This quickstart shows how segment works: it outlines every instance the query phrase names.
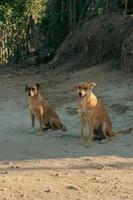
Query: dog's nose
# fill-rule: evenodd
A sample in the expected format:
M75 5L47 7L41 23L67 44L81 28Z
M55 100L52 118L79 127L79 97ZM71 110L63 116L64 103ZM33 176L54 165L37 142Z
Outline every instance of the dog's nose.
M82 94L83 93L79 92L79 96L82 96Z
M29 93L29 96L31 96L31 93Z

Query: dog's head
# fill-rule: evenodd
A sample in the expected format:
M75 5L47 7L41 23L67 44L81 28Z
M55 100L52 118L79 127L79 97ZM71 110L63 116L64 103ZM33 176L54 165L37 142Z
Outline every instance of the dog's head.
M28 86L27 84L25 88L25 90L29 93L27 94L31 97L37 96L40 88L41 88L39 84L35 84Z
M97 85L93 82L82 82L80 83L75 86L74 85L74 89L76 89L77 93L79 96L79 97L83 98L88 94L90 94L94 86L95 86Z

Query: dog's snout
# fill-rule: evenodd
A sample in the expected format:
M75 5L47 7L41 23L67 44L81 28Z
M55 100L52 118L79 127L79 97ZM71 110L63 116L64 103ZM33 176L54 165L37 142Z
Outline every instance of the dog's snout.
M31 96L31 93L29 91L29 96Z
M83 93L79 92L79 96L82 96L82 94Z

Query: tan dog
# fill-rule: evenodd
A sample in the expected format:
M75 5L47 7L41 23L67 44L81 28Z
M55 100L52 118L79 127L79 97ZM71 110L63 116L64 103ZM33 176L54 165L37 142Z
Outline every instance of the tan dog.
M112 131L112 126L111 121L108 114L106 109L102 101L103 100L98 99L92 92L93 87L96 85L94 82L82 82L80 83L74 87L77 91L79 98L79 104L80 122L81 126L80 135L80 143L84 142L83 141L83 130L86 123L89 123L90 127L87 144L88 148L92 146L92 140L94 136L94 135L99 139L105 139L106 141L110 141L111 137L115 135L114 134ZM118 132L120 133L125 133L125 134L131 131L132 129L133 128L123 131Z
M39 121L40 125L40 129L38 130L38 134L41 134L44 129L52 128L53 129L60 129L64 131L66 131L67 130L65 126L62 124L58 115L48 102L45 99L41 94L40 89L40 85L38 84L34 84L36 85L27 86L26 84L26 91L28 92L29 98L29 109L31 114L32 126L32 130L31 130L33 133L35 126L35 118Z

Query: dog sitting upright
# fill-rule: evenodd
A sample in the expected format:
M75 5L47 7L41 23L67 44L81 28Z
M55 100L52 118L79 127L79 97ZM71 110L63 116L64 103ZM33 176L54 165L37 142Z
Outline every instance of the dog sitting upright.
M50 128L55 129L60 129L64 131L66 131L67 130L65 126L62 124L58 115L48 102L45 99L41 94L40 89L40 85L38 84L33 84L35 85L27 86L26 84L26 91L28 92L29 98L29 108L31 115L32 126L32 130L30 131L34 132L35 124L35 118L39 121L40 125L40 129L37 130L38 134L42 134L43 130Z
M112 126L111 121L109 117L108 113L102 101L93 94L92 91L93 88L96 84L93 82L82 82L80 83L74 87L77 91L79 98L79 105L80 121L81 125L80 136L80 143L84 142L83 141L83 130L86 123L88 123L90 127L89 132L87 144L87 147L91 147L92 145L92 140L95 135L96 139L102 140L103 139L106 141L110 141L112 136L131 133L130 132L133 130L133 128L130 128L128 129L115 132L112 132Z
M87 146L90 147L92 146L92 140L95 134L100 140L100 135L101 137L101 139L105 139L108 141L109 141L112 135L112 127L111 122L105 107L102 101L95 96L92 92L93 87L96 85L94 82L82 82L80 83L74 87L77 91L79 98L79 104L80 122L81 126L80 135L80 143L84 142L83 141L83 130L86 123L89 123L90 128L88 137Z

